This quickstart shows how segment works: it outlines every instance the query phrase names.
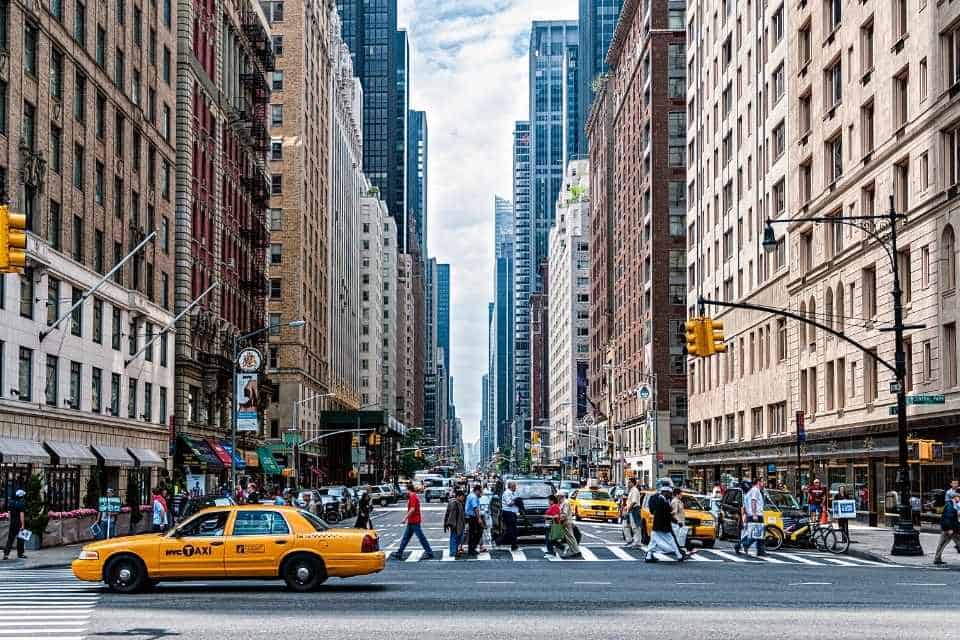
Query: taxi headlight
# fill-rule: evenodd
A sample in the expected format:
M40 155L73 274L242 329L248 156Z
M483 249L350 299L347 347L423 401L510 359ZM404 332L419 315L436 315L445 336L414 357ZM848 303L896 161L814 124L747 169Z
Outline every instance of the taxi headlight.
M99 560L99 555L97 551L82 550L77 558L80 560Z

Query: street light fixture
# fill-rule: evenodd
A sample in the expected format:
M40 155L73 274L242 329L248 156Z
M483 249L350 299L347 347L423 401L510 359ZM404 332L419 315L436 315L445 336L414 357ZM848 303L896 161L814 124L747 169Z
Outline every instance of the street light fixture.
M232 442L230 483L231 491L236 487L236 461L238 453L237 446L237 404L236 391L239 351L239 344L244 341L276 328L288 327L293 328L303 328L307 323L302 318L285 323L271 324L245 334L234 336L232 342L232 370L231 383L233 387L232 392L231 421Z
M844 224L857 228L871 236L885 251L890 259L893 281L894 324L892 328L895 335L895 361L893 365L886 361L875 357L876 361L891 370L896 378L898 455L898 468L896 481L900 504L895 529L891 555L919 556L923 554L918 532L913 525L912 507L910 502L911 488L907 436L906 369L904 332L908 329L923 328L919 325L905 325L903 321L902 291L897 258L897 223L906 221L906 214L896 212L893 195L891 195L889 212L884 215L838 216L791 219L766 220L762 244L765 252L775 251L778 243L771 224L799 221L819 223ZM889 247L883 237L870 226L863 225L858 222L883 220L888 222L889 236ZM868 353L867 349L840 333L830 331ZM798 465L797 480L799 486L800 469Z

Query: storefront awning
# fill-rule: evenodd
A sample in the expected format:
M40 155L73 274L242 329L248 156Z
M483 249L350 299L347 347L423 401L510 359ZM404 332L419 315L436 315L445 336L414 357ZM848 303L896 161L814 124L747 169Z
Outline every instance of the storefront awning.
M126 450L125 448L95 444L90 446L105 467L132 467L136 464L133 459Z
M97 464L97 460L89 446L77 443L68 443L52 441L44 441L44 447L53 455L53 463L61 465L93 466Z
M0 438L0 461L9 464L49 464L50 457L39 442L8 438Z
M205 467L209 470L222 470L223 464L210 447L203 439L190 437L182 434L180 438L186 447L188 455L184 457L186 466L194 466Z
M269 475L282 475L282 470L276 461L268 447L261 447L257 449L259 461L264 474Z
M135 459L140 467L161 467L165 466L165 463L158 453L151 449L141 448L128 448L127 450Z
M206 438L206 442L216 457L225 468L229 468L235 463L238 470L245 466L242 459L237 459L235 462L231 454L232 450L229 444L222 440L214 438Z
M233 458L235 462L235 465L238 470L246 468L246 463L243 457L233 449L232 444L226 440L220 440L219 442L229 457ZM229 466L229 462L224 463Z

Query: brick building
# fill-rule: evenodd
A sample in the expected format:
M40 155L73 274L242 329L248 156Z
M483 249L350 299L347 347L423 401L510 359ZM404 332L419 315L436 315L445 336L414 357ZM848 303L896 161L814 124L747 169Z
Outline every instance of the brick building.
M247 0L216 3L211 0L179 0L176 4L177 20L188 27L179 30L176 50L183 54L176 63L177 100L176 211L176 311L182 311L213 284L218 287L201 300L196 310L177 325L176 433L181 436L176 459L176 471L190 474L189 484L210 490L225 479L231 453L209 448L229 433L231 421L232 383L232 347L234 337L266 326L266 300L271 284L267 277L267 252L270 244L266 210L272 188L265 169L269 144L267 117L270 94L268 75L273 69L274 56L267 17L257 3ZM237 455L254 470L261 465L253 453L259 438L255 434L243 434ZM261 412L270 400L270 384L261 378L259 404ZM283 17L283 2L265 2L264 6L274 19ZM268 337L263 333L252 342L262 346Z
M32 473L43 472L52 511L78 508L89 477L94 474L125 497L129 476L145 503L168 454L168 421L173 412L173 355L171 335L159 333L172 320L174 271L173 200L174 132L172 128L177 18L167 5L52 3L4 3L0 10L0 98L0 181L11 211L26 214L28 230L27 267L22 275L0 275L0 463L3 503ZM153 230L158 238L134 255L113 277L90 294L95 285ZM76 301L77 311L65 317Z
M591 358L607 375L608 398L602 398L603 382L594 374L591 399L601 416L606 402L614 446L605 459L616 480L628 472L648 482L664 474L683 479L686 471L686 383L683 350L683 324L686 312L685 191L686 112L683 1L674 0L625 1L609 52L610 76L598 99L590 125L592 158L598 163L591 174L608 173L594 178L599 199L592 206L599 225L593 229L591 286L598 296L592 315L597 318L608 312L604 301L613 299L608 326L595 329L591 345ZM649 385L651 400L637 398L641 385ZM608 182L616 185L611 198ZM610 332L605 345L601 334Z

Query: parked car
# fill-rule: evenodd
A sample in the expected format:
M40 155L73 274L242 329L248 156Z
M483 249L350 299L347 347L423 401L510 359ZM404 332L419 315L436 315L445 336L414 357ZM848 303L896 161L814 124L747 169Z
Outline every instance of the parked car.
M344 517L352 517L356 515L358 501L352 489L342 485L322 487L318 490L322 495L331 495L338 499L340 502L341 520Z
M382 495L386 498L388 504L396 504L398 501L398 491L393 485L389 484L381 484L380 487Z
M309 493L311 496L311 501L318 505L317 514L327 522L336 523L342 519L341 507L339 499L336 496L325 493L321 493L320 490L303 490L298 493L298 499L301 504L305 502L305 494Z

